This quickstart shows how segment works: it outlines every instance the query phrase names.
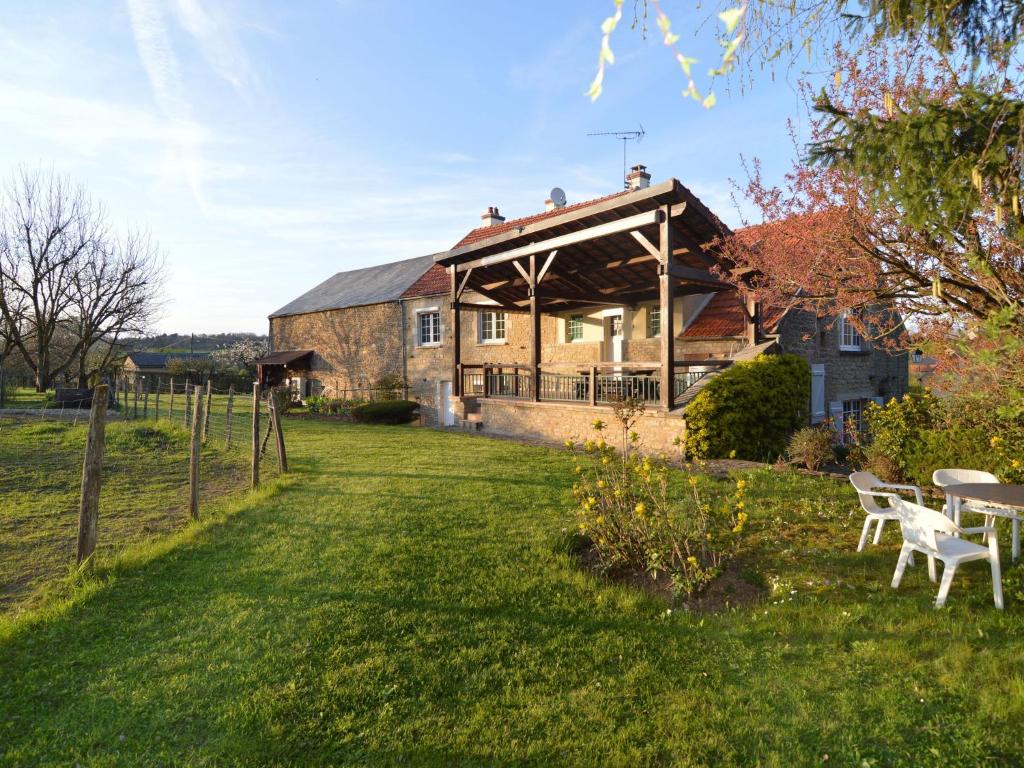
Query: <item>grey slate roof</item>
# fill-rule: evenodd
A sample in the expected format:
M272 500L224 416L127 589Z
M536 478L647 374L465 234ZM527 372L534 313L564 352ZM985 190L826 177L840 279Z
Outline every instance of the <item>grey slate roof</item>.
M271 314L270 318L334 309L374 304L398 300L405 291L434 264L434 255L427 255L419 257L351 271L338 273Z
M191 354L187 353L141 352L129 352L125 357L130 360L139 368L165 368L167 363L171 360L203 359L209 356L209 352L195 352Z

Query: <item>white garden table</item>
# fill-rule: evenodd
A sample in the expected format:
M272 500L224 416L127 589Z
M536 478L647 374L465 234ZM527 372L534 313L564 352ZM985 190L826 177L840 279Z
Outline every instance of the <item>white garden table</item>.
M959 525L960 500L977 501L987 506L985 512L965 506L964 511L974 512L993 517L1004 517L1013 521L1012 532L1012 558L1015 562L1020 557L1020 522L1022 518L1020 511L1024 509L1024 485L997 483L966 483L945 486L948 508L951 513L956 510L956 521Z

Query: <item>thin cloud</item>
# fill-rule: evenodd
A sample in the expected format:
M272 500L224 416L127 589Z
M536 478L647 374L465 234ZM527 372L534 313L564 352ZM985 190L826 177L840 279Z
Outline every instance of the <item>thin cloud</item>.
M210 11L198 0L176 0L175 11L180 24L196 41L205 60L219 76L239 91L244 91L255 82L255 77L247 56L243 48L233 32L229 22L219 11Z

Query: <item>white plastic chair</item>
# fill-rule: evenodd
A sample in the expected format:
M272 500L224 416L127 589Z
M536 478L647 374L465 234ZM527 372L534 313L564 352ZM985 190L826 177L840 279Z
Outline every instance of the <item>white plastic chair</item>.
M1020 532L1021 514L1009 508L987 505L977 501L953 499L947 494L947 502L943 510L957 525L961 525L961 511L967 511L985 515L985 526L994 526L994 517L1006 517L1012 521L1012 558L1015 562L1020 557ZM988 472L977 470L953 468L935 469L932 477L933 483L943 489L951 485L967 483L987 483L998 484L999 480L996 476Z
M945 604L956 569L962 563L977 560L989 560L991 570L994 602L997 609L1003 610L1000 561L995 527L962 528L942 513L901 499L897 499L892 503L898 514L904 541L892 583L892 588L898 588L908 562L916 550L928 557L928 569L930 581L936 581L935 559L941 560L944 565L939 591L934 605L938 608ZM957 536L966 533L987 533L987 547Z
M892 504L893 500L900 497L891 490L913 491L917 504L923 504L922 492L918 486L892 484L886 483L870 472L856 472L849 475L849 480L856 490L862 507L866 514L865 520L857 550L862 551L867 541L872 523L877 523L873 543L879 544L884 524L887 520L898 520L899 516ZM888 498L891 506L883 507L877 503L876 498ZM877 490L877 489L891 489L887 492Z

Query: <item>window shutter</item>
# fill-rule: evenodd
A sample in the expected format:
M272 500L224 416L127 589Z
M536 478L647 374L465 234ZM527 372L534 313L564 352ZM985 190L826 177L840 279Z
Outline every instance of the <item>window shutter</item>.
M831 418L837 435L837 439L842 442L844 438L843 405L843 401L831 401L829 404L829 414Z
M884 406L885 402L884 398L880 396L877 396L870 398L872 401L880 406Z
M814 364L812 368L811 397L811 424L817 424L822 422L826 419L825 398L825 364Z

